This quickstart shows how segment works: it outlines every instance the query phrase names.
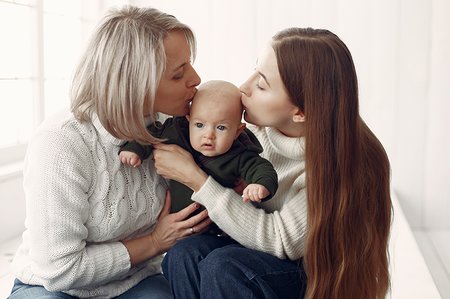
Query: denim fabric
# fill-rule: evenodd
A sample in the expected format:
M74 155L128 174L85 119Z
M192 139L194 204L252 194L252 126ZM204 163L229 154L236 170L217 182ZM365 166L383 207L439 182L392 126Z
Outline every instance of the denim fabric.
M166 255L163 262L163 271L170 284L176 298L281 298L285 299L294 298L303 298L306 288L306 275L301 265L296 262L279 259L269 254L244 247L229 238L219 237L205 234L187 238L178 242Z
M132 288L123 294L115 298L126 299L172 299L173 297L171 293L169 285L166 279L160 274L148 277ZM30 285L24 284L16 278L11 294L7 299L27 299L31 298L36 299L44 299L59 298L68 299L77 298L61 292L49 292L43 286Z

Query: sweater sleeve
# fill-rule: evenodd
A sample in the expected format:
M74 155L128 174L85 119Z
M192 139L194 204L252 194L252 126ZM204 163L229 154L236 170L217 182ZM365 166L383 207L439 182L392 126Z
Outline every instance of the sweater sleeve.
M144 160L148 158L152 152L153 148L151 145L142 145L135 141L128 141L121 146L119 150L119 153L123 151L127 151L132 152L138 155L141 160Z
M26 236L29 240L29 251L35 265L36 272L32 274L34 280L37 276L44 287L51 291L67 290L102 284L126 273L130 268L130 258L124 245L120 242L106 242L99 244L92 244L87 241L88 231L85 224L89 216L89 194L93 178L92 173L92 156L80 138L75 134L68 134L61 132L42 131L38 134L29 145L24 171L24 186L27 208L26 229Z
M262 185L267 188L270 193L271 194L263 200L267 200L273 197L277 190L278 186L278 177L276 172L271 163L267 160L254 153L247 152L241 155L240 167L241 177L248 183L254 183Z
M241 197L231 189L223 187L210 176L199 191L193 194L192 199L204 205L208 211L210 218L223 230L231 237L244 246L249 248L266 252L282 259L288 258L292 260L297 260L303 256L305 247L307 220L307 215L306 190L302 189L293 198L285 198L283 204L280 209L269 213L262 209L257 208L251 204L243 202Z

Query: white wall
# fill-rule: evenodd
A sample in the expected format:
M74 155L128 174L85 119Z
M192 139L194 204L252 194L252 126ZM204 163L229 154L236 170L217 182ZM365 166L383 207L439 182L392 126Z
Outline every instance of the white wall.
M23 180L21 174L0 178L0 230L0 245L5 241L18 236L24 229L25 211L25 204L24 195L22 187Z

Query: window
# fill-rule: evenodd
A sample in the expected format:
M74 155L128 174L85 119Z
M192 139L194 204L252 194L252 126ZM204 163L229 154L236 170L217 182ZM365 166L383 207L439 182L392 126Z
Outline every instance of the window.
M0 97L2 104L0 111L0 165L17 161L22 159L28 141L33 131L42 121L45 117L69 105L69 92L72 75L75 67L89 37L98 21L110 4L119 5L127 1L103 1L81 0L62 1L58 0L26 0L6 1L0 0L0 35L2 39L0 50Z

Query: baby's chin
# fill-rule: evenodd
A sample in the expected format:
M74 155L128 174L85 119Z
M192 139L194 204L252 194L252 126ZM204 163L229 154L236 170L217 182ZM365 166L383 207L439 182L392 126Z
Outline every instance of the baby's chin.
M210 157L214 157L219 156L225 153L227 151L216 152L218 151L208 150L201 149L196 151L200 152L203 156Z
M213 152L209 151L200 151L200 153L204 156L211 157L215 157L220 155L224 153Z

